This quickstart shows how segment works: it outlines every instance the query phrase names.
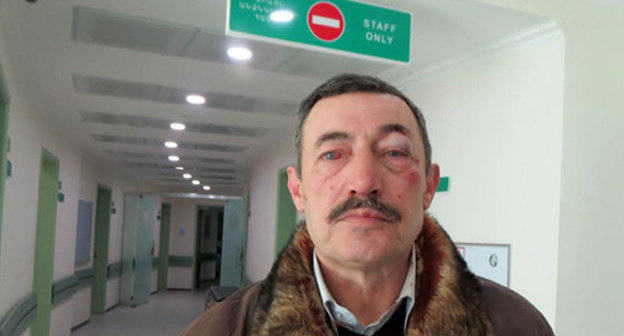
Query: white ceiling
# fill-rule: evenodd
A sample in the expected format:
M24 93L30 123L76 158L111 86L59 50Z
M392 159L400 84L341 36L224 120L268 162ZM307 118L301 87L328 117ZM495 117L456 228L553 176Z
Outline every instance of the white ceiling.
M83 147L87 160L128 177L142 190L178 194L203 191L182 178L167 159L168 154L177 154L186 170L212 187L211 195L240 195L250 166L276 142L291 142L298 103L315 87L330 76L346 71L376 75L399 85L457 59L505 42L551 23L546 19L466 0L439 0L435 1L393 0L363 1L412 12L412 48L410 65L395 65L225 36L226 0L90 0L42 0L32 3L21 0L1 0L4 29L7 37L15 81L45 122L55 131ZM225 54L227 47L234 44L246 44L254 53L253 59L246 63L230 61ZM190 106L183 100L186 93L201 93L208 97L205 106ZM171 131L167 125L173 121L186 122L188 129L183 132ZM181 147L172 151L162 145L165 140L177 140Z

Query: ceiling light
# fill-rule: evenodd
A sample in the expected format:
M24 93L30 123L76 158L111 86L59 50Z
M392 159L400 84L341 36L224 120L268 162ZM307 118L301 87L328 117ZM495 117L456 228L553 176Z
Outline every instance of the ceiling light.
M185 130L186 126L184 124L177 122L175 122L170 124L170 127L175 130Z
M212 188L210 186L206 185L204 185L203 188L205 190L209 190Z
M178 170L183 170L185 169L181 166L176 166L175 169Z
M170 148L177 148L178 146L179 145L175 142L171 141L167 141L164 143L165 147Z
M187 173L183 174L183 178L186 179L190 179L193 177L191 176L193 175Z
M227 50L227 52L228 56L233 59L243 61L248 60L252 57L252 53L249 49L242 47L232 47Z
M186 101L191 104L196 105L201 105L205 103L206 101L206 100L203 96L195 94L191 94L186 96Z
M171 155L167 157L169 158L168 159L171 161L176 162L180 160L181 159L177 156L175 155Z
M200 181L198 180L193 180L192 183L194 185L199 185L200 183Z
M277 11L273 11L270 15L270 20L277 23L284 23L292 21L294 17L294 13L292 11L288 10L275 10Z

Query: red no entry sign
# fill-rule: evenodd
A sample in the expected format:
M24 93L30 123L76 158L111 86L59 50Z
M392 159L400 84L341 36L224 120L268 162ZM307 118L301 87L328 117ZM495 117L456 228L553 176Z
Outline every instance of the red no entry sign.
M310 7L307 17L308 26L313 35L317 38L323 41L329 42L337 40L341 36L344 31L345 25L344 16L338 7L330 2L322 1L316 3Z

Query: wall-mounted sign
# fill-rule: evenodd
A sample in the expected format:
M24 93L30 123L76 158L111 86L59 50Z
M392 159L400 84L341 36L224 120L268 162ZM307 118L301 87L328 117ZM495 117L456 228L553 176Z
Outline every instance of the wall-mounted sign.
M437 192L445 192L449 191L449 189L450 177L446 176L448 177L441 177L438 185Z
M229 0L226 19L226 34L268 41L275 43L350 55L395 63L407 64L410 60L411 13L385 7L348 0ZM279 12L289 12L289 19L283 20L272 19L272 14Z
M498 244L484 244L462 243L456 243L458 253L463 257L467 264L469 269L475 274L493 281L505 286L509 286L510 258L510 245Z

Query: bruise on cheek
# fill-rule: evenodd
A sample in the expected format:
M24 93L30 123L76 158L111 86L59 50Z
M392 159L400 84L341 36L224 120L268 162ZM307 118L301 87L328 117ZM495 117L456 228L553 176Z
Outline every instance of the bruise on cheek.
M416 166L415 165L406 170L405 175L404 175L408 183L411 185L415 184L420 178L420 175L418 171Z

